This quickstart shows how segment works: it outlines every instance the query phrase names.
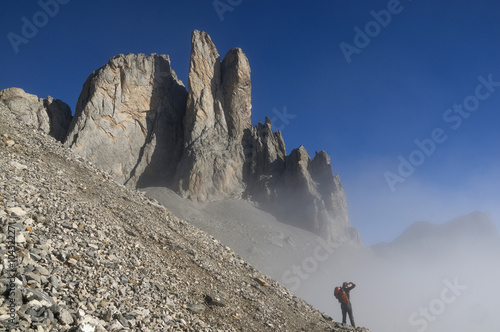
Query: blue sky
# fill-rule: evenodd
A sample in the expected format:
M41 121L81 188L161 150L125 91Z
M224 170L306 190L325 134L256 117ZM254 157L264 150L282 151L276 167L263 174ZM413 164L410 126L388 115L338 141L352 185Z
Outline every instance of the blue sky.
M380 1L325 0L311 2L299 1L201 0L179 1L142 1L20 0L3 3L0 24L0 61L2 65L0 89L16 86L41 97L52 96L68 103L73 110L85 79L113 56L122 53L168 54L179 77L187 85L191 31L196 29L208 32L222 56L233 47L241 47L248 57L252 70L253 124L273 116L275 128L281 128L288 150L304 145L312 157L316 151L325 150L330 155L335 173L340 175L347 195L351 221L360 231L366 244L391 240L414 221L424 220L442 222L476 210L487 211L500 226L500 86L494 86L500 79L500 3L492 0L466 1L396 0ZM453 107L466 101L470 111L454 112ZM400 165L402 159L413 162L412 171ZM428 143L437 128L440 143ZM22 27L36 23L35 30ZM420 141L424 149L418 147L414 140ZM351 54L344 54L347 43Z

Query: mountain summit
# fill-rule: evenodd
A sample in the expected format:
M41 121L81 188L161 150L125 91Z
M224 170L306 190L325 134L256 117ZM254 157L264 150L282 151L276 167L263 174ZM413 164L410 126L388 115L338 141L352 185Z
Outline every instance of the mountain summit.
M479 211L476 211L466 215L461 216L442 224L435 224L425 221L416 222L407 228L400 236L390 243L381 243L372 247L374 253L380 257L391 258L402 258L406 260L410 257L420 259L427 262L434 261L441 262L450 256L456 256L458 255L474 257L476 255L484 257L486 252L488 255L497 256L500 251L500 236L493 222L487 214Z
M251 85L249 61L240 48L232 48L222 60L208 33L195 30L192 34L188 88L177 78L168 55L127 54L115 56L105 65L91 74L85 83L77 103L75 114L69 126L64 122L56 138L103 170L108 172L119 182L131 188L168 187L182 197L198 202L207 202L228 199L247 199L262 209L272 213L281 221L303 228L328 239L359 242L358 232L350 226L344 192L338 175L333 174L329 156L324 151L318 152L312 160L303 146L295 149L288 155L280 131L272 132L270 118L254 127L251 123ZM2 101L8 105L10 93L4 93Z

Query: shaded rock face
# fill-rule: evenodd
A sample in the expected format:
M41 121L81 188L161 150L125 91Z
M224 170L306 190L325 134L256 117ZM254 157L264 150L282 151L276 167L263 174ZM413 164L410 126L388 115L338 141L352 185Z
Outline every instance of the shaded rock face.
M70 107L60 100L55 100L49 96L45 99L39 98L34 95L26 93L23 89L17 88L11 88L0 91L0 102L15 112L19 120L31 125L52 136L59 141L64 141L72 118Z
M173 180L176 167L182 154L183 138L183 119L187 93L185 88L171 68L169 56L153 54L149 56L128 54L114 57L103 67L93 73L86 81L78 101L74 120L71 125L66 144L78 153L111 174L120 182L133 187L155 184L170 185Z
M260 123L247 133L244 144L245 148L245 177L248 184L245 195L252 200L260 203L262 207L270 209L278 202L278 194L277 187L282 184L282 179L281 175L285 167L286 149L285 144L280 132L273 132L271 128L271 121L267 116L264 125Z
M259 124L252 133L251 142L252 148L250 154L248 170L250 175L246 193L249 198L258 203L265 209L275 214L278 218L294 225L308 230L322 236L343 242L348 241L360 242L358 232L349 226L346 198L338 175L333 175L330 159L325 151L317 152L315 158L311 160L304 146L294 149L287 157L284 143L280 133L272 133L270 120L266 119L265 125Z
M202 201L241 196L244 189L243 177L244 153L241 141L245 131L250 129L251 98L250 69L248 60L241 50L237 48L229 51L222 63L219 55L209 36L203 32L195 31L192 35L192 45L189 76L189 88L184 125L184 152L177 171L176 180L176 188L180 195L195 200Z

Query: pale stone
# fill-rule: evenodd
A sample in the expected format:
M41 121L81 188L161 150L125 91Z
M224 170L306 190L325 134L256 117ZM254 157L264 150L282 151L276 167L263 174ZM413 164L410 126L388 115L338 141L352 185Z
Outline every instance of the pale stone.
M240 197L244 190L243 172L245 160L244 151L241 141L246 131L251 130L250 113L251 109L250 90L250 69L247 58L239 48L229 51L222 64L216 48L206 32L193 31L191 43L192 47L189 76L189 91L185 119L185 147L176 176L176 190L183 196L193 200L202 201L234 197Z
M13 214L19 217L22 217L26 215L28 213L21 208L19 207L8 208L7 211L8 213Z
M167 186L174 177L175 169L182 153L183 119L187 92L181 81L177 79L175 72L171 69L169 56L163 55L128 54L115 56L104 66L92 74L85 83L77 105L75 117L71 125L66 144L76 152L112 175L118 181L131 187L162 184Z
M72 116L69 106L60 100L55 100L49 96L45 99L39 98L32 94L26 93L23 89L17 88L9 88L4 90L0 91L0 103L3 103L15 113L19 120L31 125L52 136L61 142L65 139Z
M16 167L14 168L21 170L25 170L29 168L25 165L15 161L11 161L10 164L11 166Z

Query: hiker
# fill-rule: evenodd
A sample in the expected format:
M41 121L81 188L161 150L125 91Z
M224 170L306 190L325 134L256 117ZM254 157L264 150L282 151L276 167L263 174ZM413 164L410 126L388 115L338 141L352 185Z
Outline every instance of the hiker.
M352 309L350 298L350 292L356 285L351 282L344 282L342 287L336 287L334 293L335 296L341 304L342 316L342 324L346 324L346 315L348 314L352 326L355 327L355 324Z

